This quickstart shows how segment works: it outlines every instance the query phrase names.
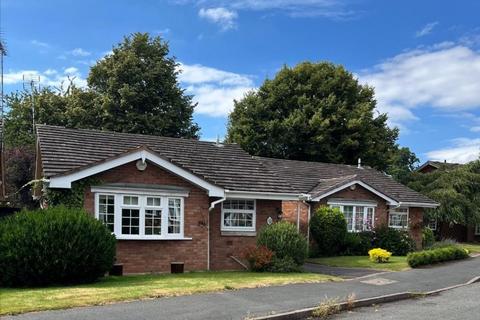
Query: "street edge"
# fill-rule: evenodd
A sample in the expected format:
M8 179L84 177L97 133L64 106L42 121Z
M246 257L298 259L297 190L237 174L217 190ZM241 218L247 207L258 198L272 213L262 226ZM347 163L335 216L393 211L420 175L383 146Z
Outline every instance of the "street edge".
M442 292L465 286L480 282L480 276L478 276L465 283L447 287L423 293L413 292L403 292L379 296L375 297L356 300L348 302L342 302L334 305L338 307L339 311L342 311L379 304L389 303L414 298L430 296L439 294ZM295 310L287 312L257 317L247 318L251 320L297 320L312 317L312 313L319 307L317 306L313 307Z

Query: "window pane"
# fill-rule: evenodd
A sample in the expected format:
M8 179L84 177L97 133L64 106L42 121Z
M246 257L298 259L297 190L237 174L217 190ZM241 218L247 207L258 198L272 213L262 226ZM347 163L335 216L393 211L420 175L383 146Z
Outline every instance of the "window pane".
M139 210L137 209L122 209L122 234L139 234Z
M123 199L123 204L126 205L138 205L138 197L136 196L124 196Z
M343 211L345 218L347 221L347 229L349 230L353 230L353 206L343 206Z
M371 231L373 227L373 215L374 209L368 206L366 216L366 220L364 223L364 230L369 231Z
M356 206L355 209L355 231L363 231L364 221L363 222L364 216L364 207L358 206Z
M168 217L168 233L171 234L179 234L181 230L180 231L181 215L181 199L169 198L168 201L168 210L169 208Z
M160 235L161 233L161 225L162 211L160 210L152 210L149 209L145 210L145 234L148 235Z
M114 210L115 212L114 199L115 197L112 195L99 195L98 206L99 220L103 222L110 231L113 232L114 230Z
M160 207L161 205L161 198L157 197L147 197L147 206L153 206Z

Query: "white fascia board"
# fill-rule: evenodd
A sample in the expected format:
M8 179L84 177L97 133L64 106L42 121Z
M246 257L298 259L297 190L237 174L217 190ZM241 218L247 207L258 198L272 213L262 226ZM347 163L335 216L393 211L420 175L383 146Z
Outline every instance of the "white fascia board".
M124 188L113 188L98 186L91 186L91 192L96 193L117 194L146 195L150 195L154 196L156 195L178 197L188 197L190 193L181 191L175 191L163 189L153 189L131 188L126 187Z
M253 199L276 200L299 200L300 194L278 193L260 192L238 191L234 191L226 190L226 199Z
M441 205L437 203L435 204L429 203L425 203L407 202L399 202L399 205L403 207L412 207L429 208L436 208L440 206Z
M172 173L177 175L194 184L208 191L209 196L214 197L223 197L225 193L224 189L214 185L204 180L184 169L146 150L138 150L138 151L126 154L121 156L84 169L73 173L56 177L51 177L49 187L52 188L63 188L70 189L73 182L105 171L140 159L144 160L148 160Z
M384 199L391 205L397 205L398 203L397 201L387 196L359 180L355 180L345 184L319 196L312 199L312 201L319 201L324 198L335 193L351 186L357 184L361 186L376 195Z

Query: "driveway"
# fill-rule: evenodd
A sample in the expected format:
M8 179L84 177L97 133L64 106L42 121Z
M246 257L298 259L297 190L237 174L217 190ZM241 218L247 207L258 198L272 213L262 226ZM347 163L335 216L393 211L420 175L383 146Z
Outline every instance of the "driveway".
M353 292L357 298L365 298L405 291L425 292L467 282L473 278L480 275L480 257L466 260L442 265L432 268L415 269L408 271L389 273L341 282L331 282L312 284L302 284L231 291L227 291L216 293L138 301L101 306L42 312L2 318L2 320L56 320L60 319L79 320L86 320L169 319L173 320L182 319L242 319L256 315L263 315L316 306L327 297L333 298L338 297L342 300Z
M480 317L480 308L477 299L472 297L480 297L480 284L473 284L444 292L437 296L433 296L412 300L408 300L381 305L373 307L356 309L350 312L340 314L331 318L331 320L383 320L387 319L396 320L435 320L439 319L452 320L458 319L467 320L478 320Z
M330 275L345 278L355 278L362 277L379 273L384 272L384 271L372 269L362 268L355 268L335 267L329 266L310 263L304 263L304 271L310 272Z

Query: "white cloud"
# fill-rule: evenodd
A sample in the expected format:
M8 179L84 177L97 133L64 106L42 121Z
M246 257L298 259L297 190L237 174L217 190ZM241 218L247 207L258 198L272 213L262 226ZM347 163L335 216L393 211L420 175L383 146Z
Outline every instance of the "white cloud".
M431 151L426 154L428 158L432 160L443 161L458 163L466 163L478 159L480 155L480 138L474 139L463 138L459 138L452 141L452 146L447 148L436 150Z
M237 11L241 10L244 11L274 11L283 12L293 17L310 16L322 16L334 19L339 19L352 17L355 13L354 11L346 8L348 1L346 0L264 0L260 1L256 0L176 0L175 2L182 4L189 3L194 3L200 6L207 7L222 7Z
M10 71L5 73L4 77L4 81L5 85L17 85L23 83L24 79L28 80L32 80L38 81L40 78L40 85L44 87L49 86L59 88L67 86L70 82L71 79L74 84L80 87L86 87L87 83L77 68L73 67L68 67L63 70L63 72L53 69L48 69L42 72L37 70L30 70Z
M76 48L68 52L70 55L78 57L84 57L92 55L90 54L92 53L81 48Z
M475 126L469 129L471 130L469 131L474 132L480 132L480 126Z
M396 56L370 69L359 74L359 80L374 87L378 104L379 111L389 113L391 124L400 124L415 120L414 109L421 107L431 107L446 112L457 112L463 110L472 110L480 108L480 52L460 44L444 43L432 47L413 50Z
M204 114L211 116L227 116L233 109L233 100L242 98L245 93L254 89L254 83L251 77L204 66L198 64L192 65L181 64L179 68L182 72L179 77L179 79L186 89L187 93L194 96L194 101L199 103L195 110L197 113Z
M431 33L432 33L433 29L438 25L438 22L433 22L426 24L423 28L416 32L415 36L418 38L418 37L422 37L427 35Z
M35 46L43 48L45 48L45 49L50 47L50 45L48 43L36 40L31 40L30 43Z
M232 29L236 27L236 20L238 16L236 12L222 7L215 8L208 8L210 9L201 8L198 13L200 17L205 19L220 26L224 31L227 30Z

